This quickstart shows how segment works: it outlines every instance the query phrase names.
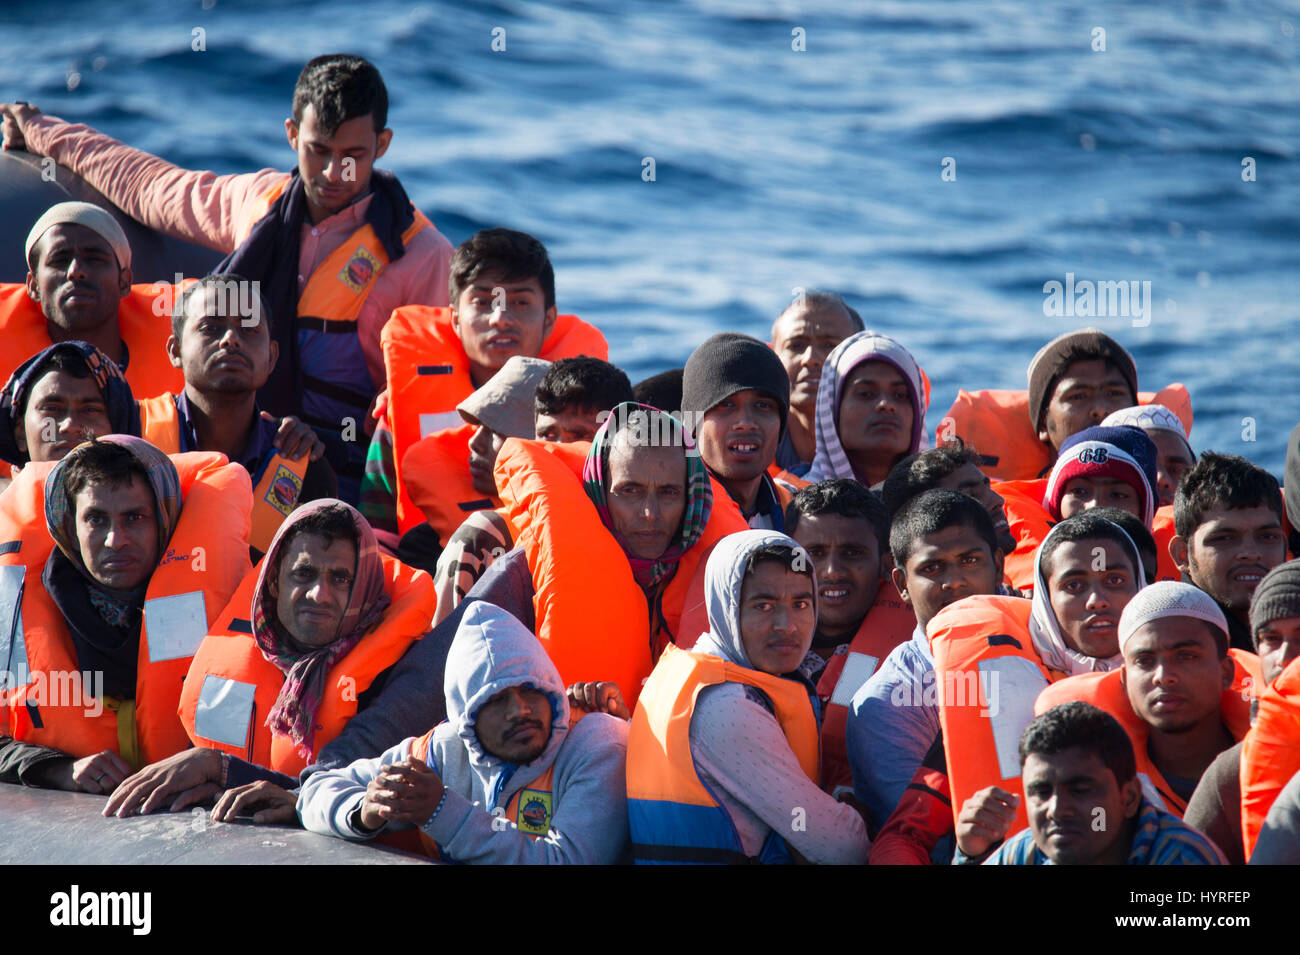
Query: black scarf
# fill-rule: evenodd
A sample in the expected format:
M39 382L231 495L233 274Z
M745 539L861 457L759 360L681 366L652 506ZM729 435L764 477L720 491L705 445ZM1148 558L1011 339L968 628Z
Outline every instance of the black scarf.
M136 691L138 655L145 586L124 599L134 605L128 615L133 622L125 626L111 626L91 602L89 590L93 585L81 571L57 546L46 561L41 580L67 625L81 671L103 673L103 694L123 699L134 699ZM123 598L113 595L116 602L123 602Z
M214 273L234 273L246 279L259 281L270 309L272 339L279 343L280 360L276 371L257 394L260 406L276 416L301 415L302 385L296 326L299 296L298 283L301 228L307 217L305 189L295 168L286 187L242 243L214 269ZM401 236L414 221L414 208L394 173L376 169L371 172L372 199L365 216L380 240L391 263L405 254Z

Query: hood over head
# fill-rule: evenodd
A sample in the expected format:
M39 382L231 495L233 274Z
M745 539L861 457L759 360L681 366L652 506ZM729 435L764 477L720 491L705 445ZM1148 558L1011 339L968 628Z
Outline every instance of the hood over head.
M806 477L811 482L837 478L858 479L839 438L839 410L845 382L858 365L871 360L884 361L897 369L908 384L913 416L912 431L908 454L916 453L925 446L925 419L929 398L929 384L911 353L892 337L868 330L856 333L843 341L829 354L823 365L816 403L815 425L816 451L812 467Z
M1121 653L1107 658L1091 657L1070 647L1065 638L1058 619L1051 605L1047 579L1043 567L1043 557L1048 541L1069 523L1068 519L1055 525L1040 545L1035 556L1035 582L1030 620L1030 631L1035 647L1047 668L1074 675L1090 672L1107 672L1119 668L1123 662ZM1145 584L1144 568L1136 544L1122 526L1106 521L1118 529L1128 543L1130 557L1135 563L1136 579L1140 588Z
M0 392L0 460L17 465L26 464L30 459L29 451L19 450L14 431L22 426L30 391L50 369L46 360L57 354L81 359L102 394L111 432L140 437L140 413L131 389L118 365L96 347L82 341L65 341L50 346L25 361L16 368Z
M465 747L486 792L495 793L511 779L521 786L543 774L554 761L570 726L570 709L563 680L538 639L515 617L492 603L477 601L465 612L447 656L444 686L448 718ZM476 734L476 717L483 705L504 689L524 685L545 693L552 707L551 733L545 748L538 758L521 767L506 763L485 751Z
M726 535L715 546L708 559L705 574L705 595L710 632L701 636L693 649L697 652L712 654L743 667L755 669L744 648L740 626L740 604L742 587L749 558L755 551L772 546L786 546L791 548L804 560L811 575L813 566L810 556L793 538L778 532L767 530L749 530ZM816 601L816 587L812 590Z

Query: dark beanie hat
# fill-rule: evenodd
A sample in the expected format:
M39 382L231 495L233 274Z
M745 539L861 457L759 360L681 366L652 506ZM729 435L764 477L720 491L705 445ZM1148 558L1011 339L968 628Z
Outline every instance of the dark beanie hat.
M1300 617L1300 560L1291 560L1275 567L1262 578L1253 595L1250 607L1250 623L1252 635L1258 647L1257 633L1260 629L1273 621L1293 617Z
M1031 361L1028 370L1029 415L1034 429L1038 428L1044 411L1050 398L1050 390L1055 380L1075 361L1098 359L1111 360L1127 380L1136 402L1138 390L1136 366L1132 357L1118 342L1097 329L1084 329L1060 336L1043 346Z
M633 401L676 415L682 407L682 387L683 369L675 368L654 375L635 384L632 389Z
M700 417L727 397L739 391L752 389L768 393L777 400L783 434L788 413L790 385L788 376L780 360L768 345L748 335L726 332L711 336L694 351L685 365L682 384L682 412L691 416L690 424L693 431Z

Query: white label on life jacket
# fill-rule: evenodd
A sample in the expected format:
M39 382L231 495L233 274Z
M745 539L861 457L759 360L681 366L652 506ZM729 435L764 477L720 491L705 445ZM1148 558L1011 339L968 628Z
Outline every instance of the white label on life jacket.
M1018 750L1020 737L1025 727L1034 718L1034 704L1039 694L1048 684L1040 669L1028 659L1020 656L1003 656L979 661L981 689L986 705L981 713L989 719L994 737L1000 776L1005 779L1017 778L1021 775Z
M854 695L861 686L872 676L879 661L877 657L857 652L849 652L839 679L832 694L830 705L849 706Z
M144 617L150 661L157 662L194 656L208 629L203 591L187 593L145 600Z
M26 569L24 565L7 565L0 568L0 689L12 689L29 683L28 663L19 598Z
M458 427L466 423L456 410L438 413L421 413L419 417L420 437L424 438L438 431L454 427Z
M197 736L227 745L243 747L247 744L249 725L251 721L256 690L255 685L209 674L204 676L195 713L195 732Z

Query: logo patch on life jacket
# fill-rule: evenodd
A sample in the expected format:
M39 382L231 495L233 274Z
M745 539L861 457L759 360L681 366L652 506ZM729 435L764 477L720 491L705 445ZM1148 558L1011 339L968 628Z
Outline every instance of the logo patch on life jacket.
M283 464L278 466L277 471L263 499L286 517L290 514L297 502L302 486L302 480L291 470Z
M552 813L552 793L526 789L520 792L517 825L519 830L532 835L545 835L549 830L549 825Z
M381 267L380 261L363 246L359 246L338 275L339 279L355 293L361 293L371 280L376 270Z

